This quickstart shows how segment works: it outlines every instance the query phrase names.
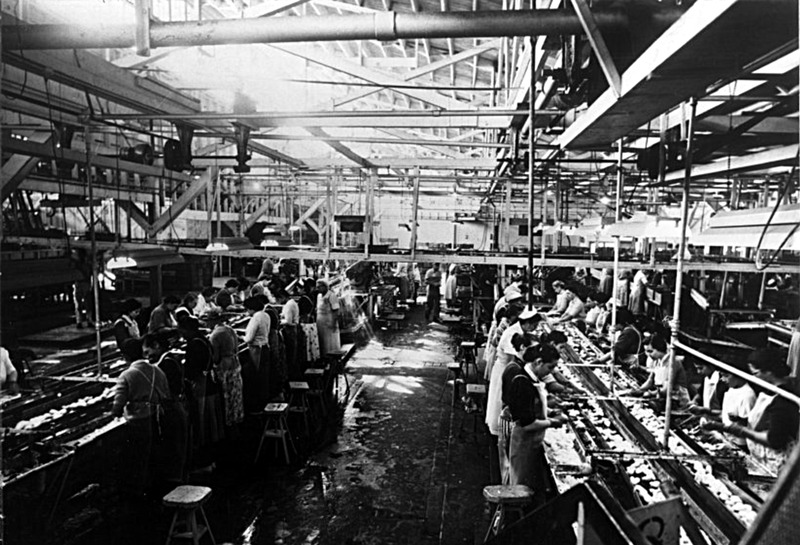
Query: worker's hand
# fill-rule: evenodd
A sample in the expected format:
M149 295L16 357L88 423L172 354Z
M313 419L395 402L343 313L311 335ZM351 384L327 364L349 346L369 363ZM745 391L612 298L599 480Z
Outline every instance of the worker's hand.
M548 418L551 427L560 427L568 422L568 418L564 414L560 415L553 416Z
M18 383L16 381L12 382L8 382L6 385L8 392L15 395L19 393L19 387Z
M700 424L700 427L707 430L725 431L726 426L722 422L714 420L709 420L703 419Z
M699 415L710 414L710 410L702 406L694 404L690 404L687 409L691 414Z

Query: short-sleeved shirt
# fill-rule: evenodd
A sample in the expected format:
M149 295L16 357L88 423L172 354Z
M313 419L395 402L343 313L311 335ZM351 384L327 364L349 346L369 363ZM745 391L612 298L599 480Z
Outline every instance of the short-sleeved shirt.
M437 292L441 284L441 272L437 270L433 269L429 269L425 275L425 282L428 287L428 291L434 290L434 288Z
M722 402L721 417L723 423L728 425L734 423L731 419L731 416L740 419L747 419L752 408L756 400L756 394L752 387L747 383L742 386L737 388L729 388L725 394Z
M288 325L298 325L299 323L300 312L298 303L293 299L289 299L283 306L281 312L281 323Z
M513 336L518 333L521 334L523 331L519 322L516 322L509 326L502 334L498 342L496 358L498 359L502 358L505 363L518 354L511 343Z

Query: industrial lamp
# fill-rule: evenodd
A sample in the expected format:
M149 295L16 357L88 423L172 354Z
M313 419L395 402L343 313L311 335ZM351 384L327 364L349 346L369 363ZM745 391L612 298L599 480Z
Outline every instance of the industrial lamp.
M221 237L212 239L211 243L206 246L205 251L208 252L213 252L232 251L254 249L253 245L249 239L245 237Z
M106 270L112 270L126 268L143 268L152 267L160 265L179 264L185 262L184 257L174 249L159 247L130 250L119 248L112 250L110 257L106 263Z

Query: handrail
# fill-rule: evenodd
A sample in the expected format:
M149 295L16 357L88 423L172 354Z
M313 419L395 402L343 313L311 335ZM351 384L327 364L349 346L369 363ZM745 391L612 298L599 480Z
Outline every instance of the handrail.
M737 376L763 389L773 393L790 401L800 408L800 396L794 394L756 377L748 373L741 371L735 367L707 355L676 340L673 345L677 348L715 366L724 371Z

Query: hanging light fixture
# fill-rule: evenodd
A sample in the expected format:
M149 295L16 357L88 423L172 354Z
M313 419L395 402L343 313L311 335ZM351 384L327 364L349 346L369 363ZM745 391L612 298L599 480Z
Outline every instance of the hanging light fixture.
M245 250L254 249L252 242L247 237L221 237L212 239L211 243L206 246L205 251L208 252L219 252Z
M106 270L112 270L126 268L144 268L162 265L178 264L186 262L184 257L173 248L159 247L150 247L152 248L130 249L117 248L111 251L109 257L106 261Z

